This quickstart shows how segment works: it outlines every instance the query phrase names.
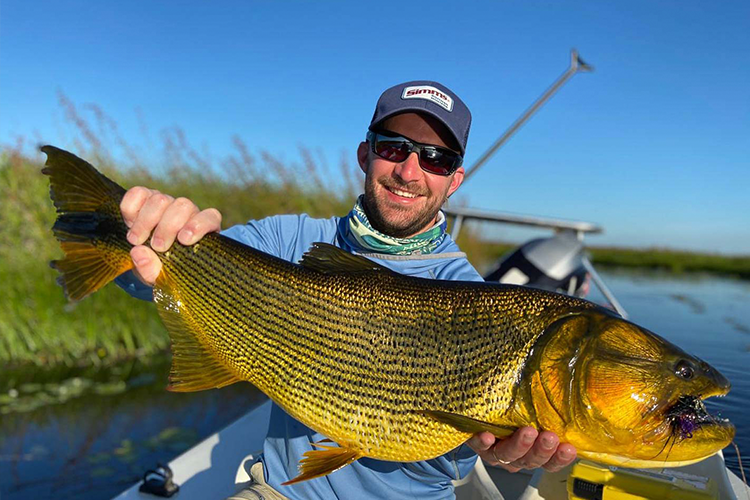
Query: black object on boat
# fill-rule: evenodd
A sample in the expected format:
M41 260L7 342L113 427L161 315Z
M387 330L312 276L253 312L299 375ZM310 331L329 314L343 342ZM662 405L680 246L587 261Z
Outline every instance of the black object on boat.
M157 469L148 470L143 477L143 482L139 488L140 492L154 495L160 497L170 497L179 491L179 486L172 481L173 473L167 465L158 464Z

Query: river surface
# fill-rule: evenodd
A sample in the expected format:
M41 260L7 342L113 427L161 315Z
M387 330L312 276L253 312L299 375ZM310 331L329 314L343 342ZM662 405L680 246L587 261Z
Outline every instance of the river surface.
M97 383L92 391L90 382L75 379L49 390L58 396L43 404L35 403L0 415L0 500L36 499L108 499L138 481L145 471L171 459L257 405L264 398L248 384L238 384L219 390L180 394L164 390L168 369L166 362L152 362L146 368L140 367L124 382ZM750 282L703 276L676 277L664 274L609 271L601 274L635 322L656 332L718 368L732 383L732 391L727 397L707 401L709 410L731 420L737 427L737 444L744 453L742 462L746 472L750 469L750 363ZM738 461L733 448L726 448L725 457L731 469L738 473ZM35 387L21 385L8 397L19 398ZM594 292L589 298L596 300L601 298Z

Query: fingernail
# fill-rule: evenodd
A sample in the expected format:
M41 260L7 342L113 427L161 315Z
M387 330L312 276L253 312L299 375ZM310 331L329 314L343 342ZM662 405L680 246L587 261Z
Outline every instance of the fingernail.
M162 250L162 247L164 243L163 239L158 237L153 237L151 240L151 247L155 250L159 251Z
M136 243L136 236L132 231L128 231L126 238L127 238L128 242L135 246Z
M554 445L554 441L552 438L548 437L543 437L542 440L542 447L547 450L549 450L553 449Z
M570 454L566 451L564 450L560 450L558 453L559 458L563 460L566 460L570 458Z
M135 260L136 265L139 267L144 265L148 263L150 259L146 258L143 258Z
M535 437L531 435L527 434L528 435L524 435L522 439L522 443L525 445L531 445L534 443L535 439Z
M192 243L193 233L191 230L182 230L180 233L179 237L180 241L186 244L188 244Z

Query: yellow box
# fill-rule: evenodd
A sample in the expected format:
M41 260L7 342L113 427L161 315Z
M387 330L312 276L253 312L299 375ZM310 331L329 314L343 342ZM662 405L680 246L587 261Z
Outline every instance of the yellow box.
M674 469L629 469L602 465L582 460L574 465L568 478L567 487L569 500L719 500L718 487L712 479L684 473Z

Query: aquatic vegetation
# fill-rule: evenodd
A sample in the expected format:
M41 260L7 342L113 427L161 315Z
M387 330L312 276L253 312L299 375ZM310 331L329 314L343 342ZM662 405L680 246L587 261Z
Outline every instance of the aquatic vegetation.
M750 334L750 326L747 325L732 317L727 317L723 320L735 330L742 333Z
M705 312L706 308L704 304L698 300L694 298L684 294L676 293L669 296L676 301L684 304L688 306L694 313L698 314L702 314Z
M695 272L704 272L721 275L738 277L744 279L750 279L750 255L733 256L674 250L663 248L635 249L623 248L595 248L589 248L593 263L598 266L623 267L667 270L674 273Z

